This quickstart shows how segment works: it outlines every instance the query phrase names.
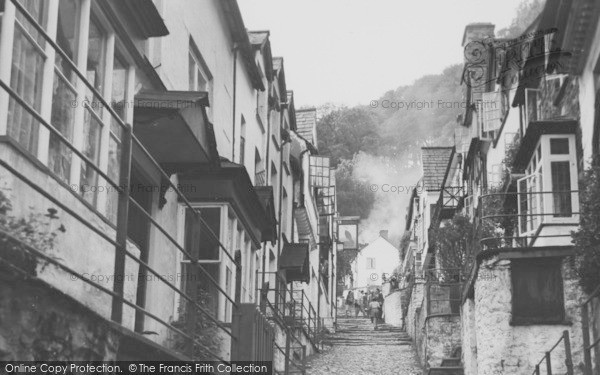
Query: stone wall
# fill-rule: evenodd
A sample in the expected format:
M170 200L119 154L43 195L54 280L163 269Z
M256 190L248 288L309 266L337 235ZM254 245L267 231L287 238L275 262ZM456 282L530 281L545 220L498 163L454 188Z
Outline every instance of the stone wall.
M180 359L168 350L164 350L147 340L125 335L123 330L72 298L53 288L43 281L24 278L5 267L0 267L0 360L6 361L15 360L100 361L112 361L122 359L131 359L132 352L143 353L135 358L142 360L169 360Z
M428 317L425 322L425 353L424 357L427 367L439 367L443 358L452 357L455 350L461 347L461 324L460 315L440 315Z
M465 352L466 357L476 352L477 360L476 374L481 375L494 375L500 373L504 375L518 375L532 373L535 365L560 338L564 330L569 331L575 375L581 373L580 367L582 363L582 335L579 304L583 301L583 293L578 285L576 276L570 269L567 261L563 261L564 298L567 324L543 325L511 325L511 289L510 260L503 260L493 257L482 262L475 286L474 300L474 325L476 344L476 351ZM564 351L561 344L552 354L552 365L555 373L564 373ZM473 343L472 332L463 329L463 342ZM481 269L485 270L485 277L481 277ZM464 317L471 321L472 317Z
M386 323L395 326L402 326L402 313L401 294L401 290L395 290L385 296L384 305L383 304L384 312L384 318Z

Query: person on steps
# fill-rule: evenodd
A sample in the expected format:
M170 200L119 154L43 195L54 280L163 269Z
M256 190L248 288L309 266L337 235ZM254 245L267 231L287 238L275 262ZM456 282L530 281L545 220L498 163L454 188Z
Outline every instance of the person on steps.
M374 323L374 330L377 330L379 317L381 308L381 304L378 300L374 298L369 304L370 318L372 323Z
M346 298L346 309L345 314L347 318L349 315L350 310L354 305L354 296L352 291L350 290L347 295Z

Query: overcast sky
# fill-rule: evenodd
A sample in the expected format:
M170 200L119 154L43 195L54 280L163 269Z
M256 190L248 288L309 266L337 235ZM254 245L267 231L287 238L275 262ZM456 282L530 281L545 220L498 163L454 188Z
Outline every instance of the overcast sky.
M317 106L328 102L347 105L366 104L371 100L377 99L387 91L412 82L423 75L440 73L446 66L463 61L461 42L465 25L472 22L490 22L496 24L496 31L509 25L521 0L276 0L238 0L247 29L253 30L270 30L273 55L284 57L287 87L295 92L296 107L310 105Z

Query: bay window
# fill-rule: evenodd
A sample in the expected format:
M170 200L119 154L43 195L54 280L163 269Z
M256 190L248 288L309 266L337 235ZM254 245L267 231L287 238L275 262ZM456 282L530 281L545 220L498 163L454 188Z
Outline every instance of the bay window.
M52 2L37 0L20 0L19 4L46 33L45 37L27 18L23 12L17 8L13 19L3 19L10 22L14 35L2 39L13 48L8 50L11 66L9 83L12 89L43 118L47 121L70 143L118 183L121 151L121 128L118 123L75 73L72 64L78 67L86 79L111 106L123 121L131 123L134 115L123 103L131 101L133 93L127 89L135 73L128 61L124 48L97 5L93 1L63 0ZM78 186L81 197L111 219L116 217L116 197L110 196L99 202L96 186L100 183L98 174L88 165L77 157L59 137L38 124L31 114L10 98L6 107L0 108L6 117L6 133L24 149L37 158L60 180L68 184ZM44 38L53 38L65 56L61 56ZM47 25L53 25L52 30L48 29Z
M526 170L526 176L518 180L519 235L530 237L539 231L542 224L577 224L578 201L576 195L578 190L577 171L577 161L575 149L575 134L545 134L540 137Z

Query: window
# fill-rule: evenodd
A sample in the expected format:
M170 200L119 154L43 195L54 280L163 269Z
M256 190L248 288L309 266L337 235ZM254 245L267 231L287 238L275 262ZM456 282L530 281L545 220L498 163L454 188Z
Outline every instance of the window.
M369 269L374 269L375 267L375 258L366 258L366 268Z
M71 104L76 102L77 94L75 86L76 82L76 75L67 62L57 53L55 60L55 71L53 83L51 119L51 123L69 142L73 142L73 132L75 116L75 107ZM78 31L76 22L79 12L79 2L72 0L60 0L59 5L58 22L56 42L72 61L76 61L76 52ZM59 177L68 183L70 179L70 172L72 156L71 150L54 134L50 134L49 145L48 167Z
M189 54L188 58L189 62L188 72L189 76L189 91L203 91L208 93L209 102L213 104L212 87L212 76L201 54L192 39L190 38ZM212 120L212 110L210 106L207 110L207 114L210 120Z
M88 50L86 76L87 79L100 94L103 94L104 81L105 75L106 34L92 17L90 20L88 43ZM89 89L86 96L87 102L85 106L83 131L84 133L83 154L89 158L94 164L98 165L99 160L100 142L103 123L101 119L102 113L102 106L98 105L99 101L95 97ZM97 173L86 163L81 163L81 169L80 184L83 186L92 186L97 185ZM80 189L84 199L95 205L96 194L93 189Z
M17 11L14 33L10 86L23 100L39 113L41 109L43 73L46 56L44 52L45 41L30 22L25 19L24 15ZM9 102L8 115L8 135L14 139L31 153L37 155L39 124L28 111L11 98ZM47 16L47 2L32 0L22 0L21 3L27 11L41 25L45 25Z
M563 321L565 316L563 290L563 281L561 272L562 258L532 258L530 259L516 259L511 261L512 297L512 324L530 324L559 323Z
M555 162L551 162L551 173L553 197L553 207L554 217L570 217L572 213L571 196L570 189L571 191L571 182L570 163L567 161L559 161Z
M110 41L116 38L115 45L122 47L108 23L99 22L102 18L95 7L88 13L78 0L60 0L53 2L34 0L21 0L22 5L38 24L44 28L50 13L56 17L56 43L66 56L55 53L54 61L49 60L45 51L47 47L44 36L18 10L14 27L14 37L12 49L10 85L19 96L50 123L71 145L76 147L97 166L101 167L118 183L120 161L120 129L115 122L109 134L106 109L99 105L100 99L83 86L71 65L81 61L83 75L107 102L113 102L113 108L125 121L126 109L123 105L127 95L134 94L126 92L127 82L133 72L123 55L116 50L114 54L106 52ZM11 99L8 108L8 135L47 166L58 178L67 183L78 185L97 185L99 176L88 165L73 154L67 144L40 126L27 111ZM84 199L104 212L109 219L116 219L116 199L111 195L100 203L96 190L82 187L78 190ZM106 87L108 75L113 77L112 89ZM82 103L75 103L83 94L86 100ZM102 149L107 151L101 153L102 139L108 143ZM87 40L80 40L80 35L88 35ZM83 18L88 18L90 22L82 22Z

